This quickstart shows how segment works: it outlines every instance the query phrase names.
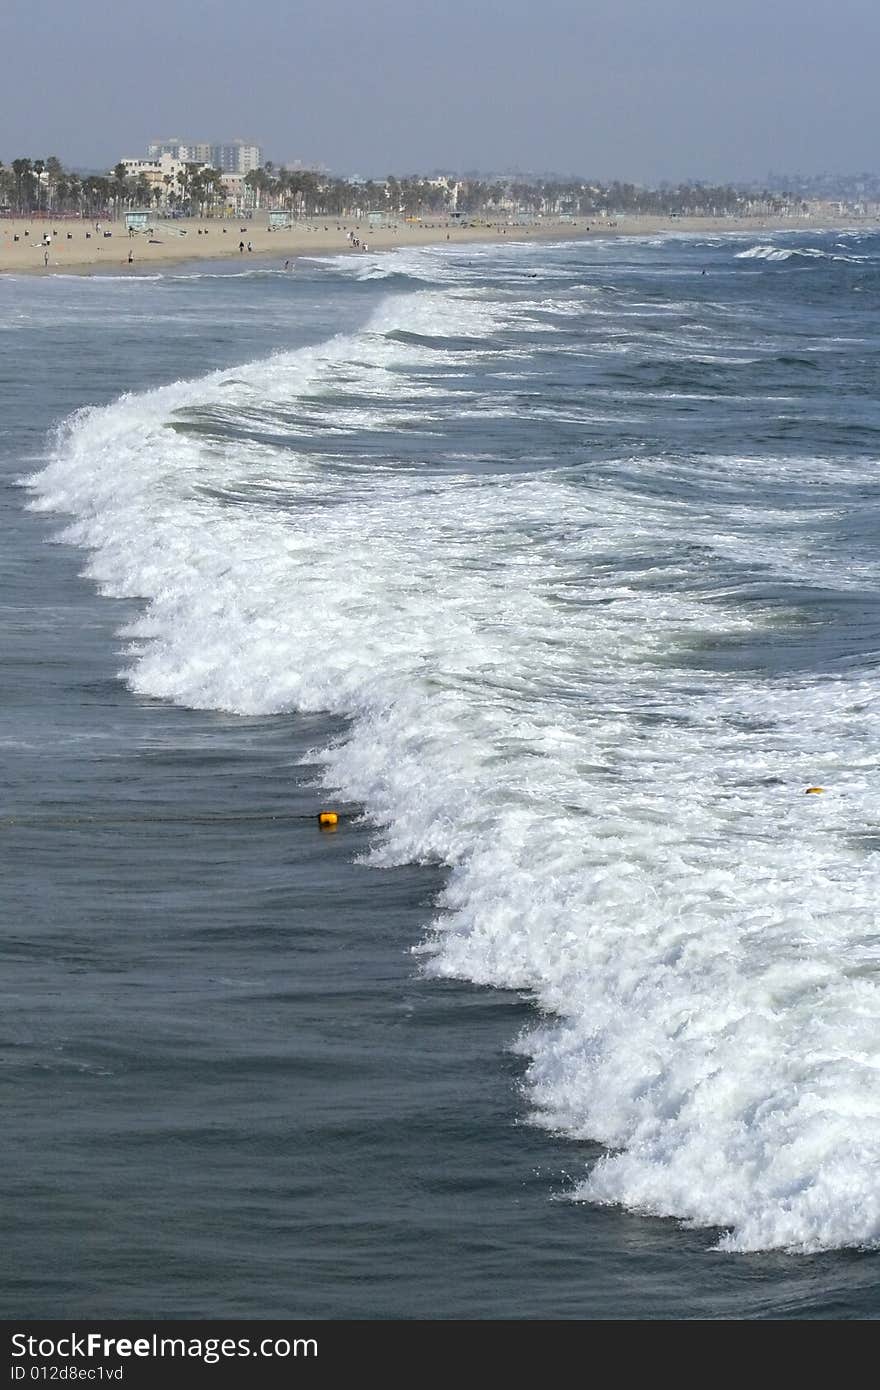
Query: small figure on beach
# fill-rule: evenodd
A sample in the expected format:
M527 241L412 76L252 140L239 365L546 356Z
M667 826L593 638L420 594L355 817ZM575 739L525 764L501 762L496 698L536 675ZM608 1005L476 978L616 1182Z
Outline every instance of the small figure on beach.
M130 266L133 262L133 253L131 248L128 253L128 263Z
M240 241L239 245L239 249L240 253L243 253L245 248L244 247L244 242Z
M284 269L286 272L289 268L290 263L287 259L284 264Z
M250 241L248 241L247 245L247 249L250 254L252 251L252 246Z
M44 253L44 266L48 268L49 256L48 249Z

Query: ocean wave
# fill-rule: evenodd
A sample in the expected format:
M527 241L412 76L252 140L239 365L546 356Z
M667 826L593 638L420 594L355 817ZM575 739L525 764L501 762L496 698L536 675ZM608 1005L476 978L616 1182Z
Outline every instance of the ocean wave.
M812 247L783 247L767 244L753 246L735 254L735 259L753 259L774 262L785 262L793 260L844 262L857 264L871 261L871 257L863 255L839 254Z
M339 278L364 282L382 282L387 290L412 285L420 288L444 281L443 260L437 248L429 247L421 249L391 249L375 255L369 253L345 252L323 256L301 257L304 262L321 267L325 273L330 270Z
M66 280L88 283L98 282L103 283L112 282L134 284L159 280L165 277L160 273L145 273L137 270L133 270L125 274L116 274L103 271L99 266L78 274L70 272L50 271L49 279Z
M482 299L431 291L388 298L363 332L76 414L59 433L49 465L30 481L36 507L73 516L62 538L89 551L87 572L106 595L141 598L144 612L126 631L130 688L174 703L250 714L328 710L348 718L348 735L317 755L329 785L368 809L383 831L372 862L443 861L450 874L421 958L428 972L529 992L545 1018L517 1043L530 1058L526 1086L536 1121L576 1138L599 1140L609 1151L577 1187L575 1196L721 1229L723 1249L814 1249L875 1243L880 1238L877 937L880 859L857 848L853 832L877 824L873 748L880 734L874 684L865 678L761 684L675 664L700 634L712 641L749 634L763 619L696 596L689 563L751 563L780 576L816 571L809 513L768 517L766 535L742 525L749 506L693 508L571 471L442 478L393 469L338 470L278 434L278 419L340 378L362 381L377 418L396 418L429 354L418 334L488 335L504 311ZM240 428L222 447L171 425L220 412ZM802 795L816 781L830 787L824 798Z

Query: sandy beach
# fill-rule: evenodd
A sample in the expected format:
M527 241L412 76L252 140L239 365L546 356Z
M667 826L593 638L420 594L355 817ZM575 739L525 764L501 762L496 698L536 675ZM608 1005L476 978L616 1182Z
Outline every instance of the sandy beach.
M816 218L694 218L544 219L535 224L488 222L464 227L440 218L416 223L401 221L372 226L347 220L310 220L282 229L270 229L266 213L247 220L156 219L152 229L129 235L123 220L114 222L40 218L12 219L0 221L0 272L83 273L129 270L136 273L146 267L204 259L272 259L280 262L303 255L354 251L348 234L359 238L361 252L431 244L587 238L672 232L734 233L818 229Z

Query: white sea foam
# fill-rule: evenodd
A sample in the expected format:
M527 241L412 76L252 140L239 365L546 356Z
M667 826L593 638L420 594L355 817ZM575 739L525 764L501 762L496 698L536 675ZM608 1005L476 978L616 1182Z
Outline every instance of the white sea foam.
M363 333L80 413L60 435L52 463L33 481L39 507L74 515L65 539L89 549L88 571L106 594L143 597L144 614L128 631L131 688L188 705L241 711L330 710L351 717L349 736L322 754L328 783L367 806L385 830L374 861L440 860L450 867L446 890L422 955L428 971L531 992L546 1018L517 1044L531 1058L527 1086L536 1122L609 1147L575 1195L721 1228L724 1249L817 1248L875 1243L880 1237L879 936L880 857L865 846L876 831L877 685L867 678L755 680L676 666L675 653L758 630L771 620L691 596L685 555L690 547L752 563L780 579L816 573L815 512L768 514L763 532L742 500L699 510L587 480L582 471L423 478L405 467L335 469L259 424L343 379L369 398L370 427L393 429L401 391L431 353L417 342L388 339L388 330L486 336L503 322L503 306L431 290L389 299ZM193 418L246 424L250 439L231 441L186 431ZM701 458L699 469L729 472L730 461ZM783 458L762 466L798 469Z
M858 255L836 255L820 248L806 247L783 247L772 245L756 245L745 250L735 253L735 259L756 259L777 262L787 261L793 258L859 263L867 261L870 257Z

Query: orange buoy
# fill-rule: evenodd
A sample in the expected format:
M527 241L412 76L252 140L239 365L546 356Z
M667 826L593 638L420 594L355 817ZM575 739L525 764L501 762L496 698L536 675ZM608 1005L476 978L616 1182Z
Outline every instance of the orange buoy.
M318 825L323 829L333 829L337 828L339 820L338 812L333 811L321 811L318 816Z
M820 786L812 786L805 789L805 794L819 794L823 793L825 789Z

